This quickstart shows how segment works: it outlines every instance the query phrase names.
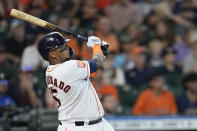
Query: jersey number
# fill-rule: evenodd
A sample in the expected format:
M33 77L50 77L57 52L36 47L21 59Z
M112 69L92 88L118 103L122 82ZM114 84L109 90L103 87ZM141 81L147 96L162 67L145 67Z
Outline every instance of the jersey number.
M53 95L54 93L58 93L57 90L58 89L49 88L50 93ZM57 101L58 103L58 108L61 104L61 103L59 99L57 97L53 96L53 99ZM64 88L64 92L68 92L68 89L69 91L71 87L68 85Z
M57 90L52 88L49 88L49 90L52 95L54 100L58 102L58 108L61 104L61 103L59 99L57 97L53 96L53 93L57 93Z

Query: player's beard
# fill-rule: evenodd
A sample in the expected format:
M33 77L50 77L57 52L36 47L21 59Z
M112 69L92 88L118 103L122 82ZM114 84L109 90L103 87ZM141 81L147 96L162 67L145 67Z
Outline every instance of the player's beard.
M75 53L74 49L72 49L69 45L69 58L65 58L65 61L68 61L74 58Z

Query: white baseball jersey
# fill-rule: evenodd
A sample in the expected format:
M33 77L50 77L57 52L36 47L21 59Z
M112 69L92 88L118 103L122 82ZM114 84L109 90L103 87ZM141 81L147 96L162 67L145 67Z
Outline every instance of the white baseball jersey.
M59 104L58 113L59 111L58 118L61 121L76 121L95 120L102 117L104 113L102 106L95 90L89 79L90 75L90 70L88 61L83 61L71 60L65 62L61 64L53 65L49 65L46 71L46 79L47 85L55 100L58 101Z

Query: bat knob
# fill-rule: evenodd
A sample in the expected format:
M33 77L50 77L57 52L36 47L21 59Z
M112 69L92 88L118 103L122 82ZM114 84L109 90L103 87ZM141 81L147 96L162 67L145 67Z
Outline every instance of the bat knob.
M107 56L107 55L108 51L107 53L109 45L107 44L105 45L101 45L101 49L104 55Z

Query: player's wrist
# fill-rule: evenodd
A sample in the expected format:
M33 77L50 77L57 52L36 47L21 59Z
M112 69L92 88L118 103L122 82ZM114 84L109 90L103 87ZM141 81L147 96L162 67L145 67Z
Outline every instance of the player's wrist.
M101 49L101 45L99 44L95 44L93 47L93 55L97 53L103 55L103 53Z

